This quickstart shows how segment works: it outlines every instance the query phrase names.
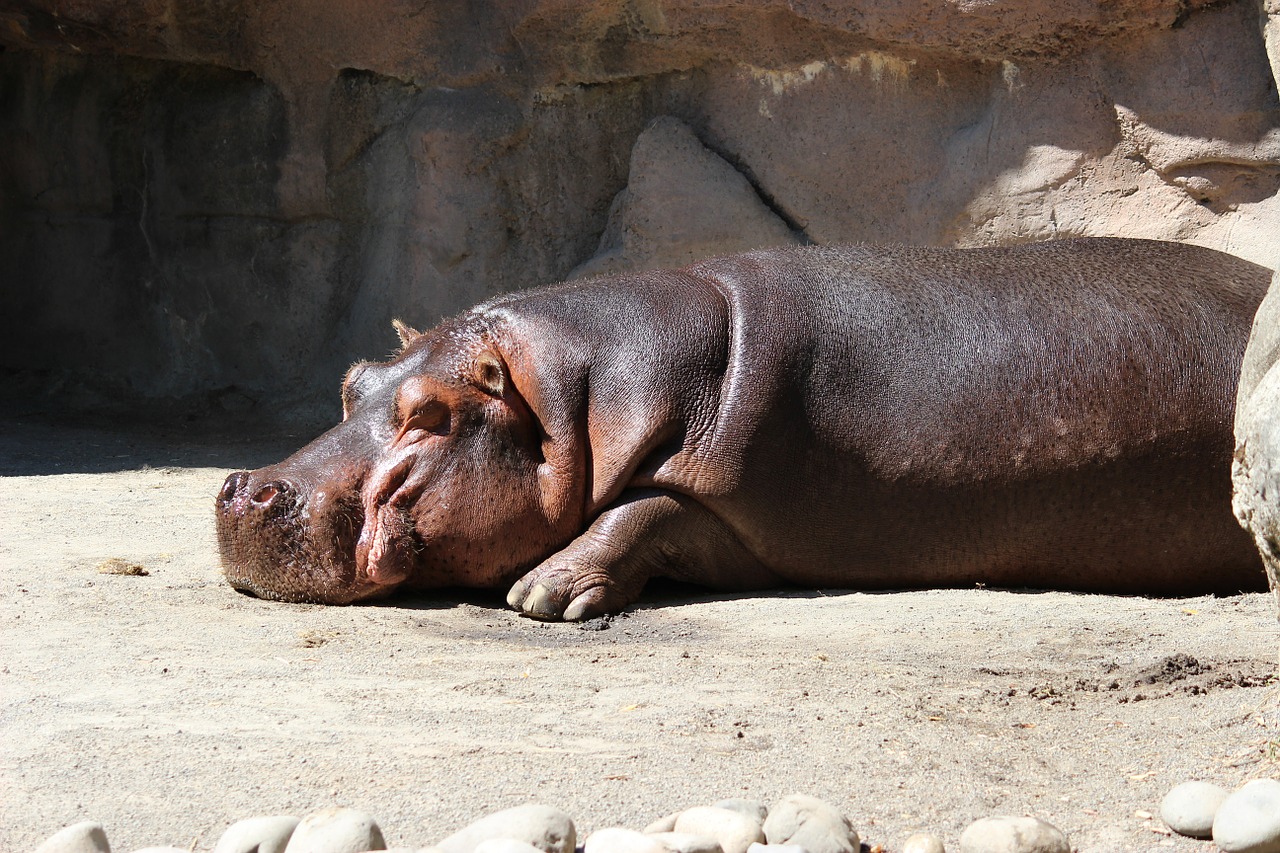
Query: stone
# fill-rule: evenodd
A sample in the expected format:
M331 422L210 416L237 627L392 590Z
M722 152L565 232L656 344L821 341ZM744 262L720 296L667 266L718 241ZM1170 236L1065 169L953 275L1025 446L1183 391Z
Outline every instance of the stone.
M1280 497L1280 418L1280 272L1276 272L1265 298L1257 311L1241 369L1234 426L1235 450L1232 466L1233 510L1239 523L1252 535L1260 553L1280 619Z
M681 813L675 822L674 831L710 837L715 839L725 853L744 853L752 843L765 842L766 838L761 825L756 821L734 810L703 806L689 809Z
M53 835L36 848L35 853L110 853L110 847L102 824L92 821L84 821L64 828Z
M134 850L133 853L191 853L186 849L169 846L158 847L154 846Z
M660 833L669 833L674 831L675 823L682 812L675 812L656 820L647 825L642 831L647 834Z
M686 833L668 832L658 832L650 835L663 844L664 848L674 853L723 853L721 846L715 839L707 836Z
M296 816L261 816L238 821L225 830L214 847L211 853L284 853L289 840L300 821Z
M542 849L527 842L510 838L493 838L482 842L474 848L474 853L542 853Z
M758 801L740 798L724 799L711 805L715 808L724 808L742 813L763 825L768 816L768 810L766 806Z
M1227 797L1218 809L1213 821L1212 836L1214 843L1225 853L1280 853L1280 782L1271 778L1250 781Z
M856 853L860 848L860 837L847 820L834 806L817 798L800 794L792 794L771 806L763 828L769 845L787 844L800 846L812 853Z
M653 836L629 829L615 827L598 830L587 837L584 846L584 853L668 853L668 848L659 840Z
M1033 817L1017 817L1001 816L981 819L973 823L962 833L959 843L960 853L1071 853L1070 843L1063 832L1051 824Z
M547 853L573 853L576 847L576 829L570 817L564 812L553 807L535 804L529 804L511 808L491 814L476 821L434 845L445 853L472 853L483 842L492 839L512 839L525 842Z
M309 814L300 821L294 830L285 848L285 853L365 853L372 850L385 850L386 846L380 828L371 816L361 811L343 807L331 807Z
M744 175L719 156L705 147L686 124L671 116L661 116L649 124L632 148L628 185L615 199L596 255L569 275L573 277L685 265L706 257L801 242L782 219L766 206Z
M1208 838L1212 836L1214 815L1229 792L1224 788L1215 784L1199 781L1189 781L1176 786L1167 793L1160 804L1160 817L1170 829L1179 834L1195 838Z
M804 847L799 845L789 844L766 844L754 843L748 847L747 853L811 853Z
M945 853L945 847L940 837L929 833L915 833L907 838L903 843L900 853Z

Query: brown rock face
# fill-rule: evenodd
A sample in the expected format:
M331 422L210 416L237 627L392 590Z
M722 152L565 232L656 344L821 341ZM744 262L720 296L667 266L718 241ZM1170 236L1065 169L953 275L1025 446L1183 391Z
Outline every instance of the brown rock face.
M1280 265L1280 5L1277 0L1074 2L650 2L396 3L383 1L85 0L73 4L16 0L0 10L0 260L10 277L0 296L0 366L23 375L53 369L121 399L197 396L233 406L305 407L326 398L347 361L387 351L393 315L423 325L494 293L578 274L674 263L755 246L859 241L975 245L1105 234L1183 240L1225 249L1270 266Z

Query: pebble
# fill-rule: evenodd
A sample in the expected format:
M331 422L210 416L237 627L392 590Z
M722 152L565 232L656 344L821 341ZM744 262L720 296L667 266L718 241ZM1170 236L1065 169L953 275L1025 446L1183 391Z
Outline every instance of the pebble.
M650 835L663 844L664 848L672 853L724 853L716 839L705 836L686 833L678 833L673 831L654 833Z
M53 835L36 848L35 853L110 853L110 847L102 825L93 821L85 821L64 828Z
M523 841L548 853L574 853L576 846L576 830L570 817L559 809L543 805L530 804L504 810L480 819L435 845L444 853L473 853L480 843L489 839L508 838Z
M1160 805L1160 817L1169 828L1180 835L1196 838L1208 838L1212 836L1214 815L1229 793L1225 788L1211 783L1199 781L1189 781L1176 786L1167 793Z
M653 836L625 828L614 827L596 831L587 837L584 847L584 853L670 853L665 845Z
M858 853L862 840L845 817L833 805L814 797L793 793L770 807L763 829L769 845L793 845L802 847L810 853Z
M296 816L263 816L238 821L225 830L214 847L211 853L284 853L289 840L300 821Z
M385 850L386 846L380 829L374 819L364 812L349 808L331 807L307 815L295 828L285 848L285 853L364 853L375 850Z
M928 833L915 833L907 838L904 842L900 853L945 853L945 848L943 842L938 836Z
M763 825L768 816L768 809L759 801L737 798L723 800L713 803L711 807L723 808L739 812Z
M656 820L647 825L642 831L646 834L668 833L674 832L675 822L682 812L675 812Z
M1258 779L1247 783L1224 800L1215 815L1212 828L1212 840L1225 853L1280 853L1280 782L1273 779Z
M492 838L477 844L472 853L544 853L541 849L527 842L510 838Z
M429 848L409 842L388 852L381 830L372 816L351 808L331 808L311 813L301 820L290 816L261 816L235 822L224 831L211 853L513 853L578 853L576 827L568 814L551 806L530 804L485 815ZM640 833L620 826L601 829L588 836L580 853L859 853L860 836L834 805L808 795L792 794L767 809L756 800L725 799L712 806L698 806L660 818ZM1256 779L1225 798L1214 817L1213 836L1223 853L1280 853L1280 781ZM960 837L959 853L1071 853L1067 837L1053 825L1032 817L991 817L973 822ZM102 824L86 820L59 830L32 853L112 853ZM1175 830L1182 814L1179 797L1191 798L1204 783L1189 783L1173 789L1162 804L1161 815ZM946 853L940 837L923 831L907 838L898 853ZM179 847L149 847L132 853L187 853Z
M962 833L959 844L960 853L1072 853L1066 834L1053 825L1033 817L991 817L975 821Z
M745 853L752 842L765 842L766 838L760 823L734 810L706 806L692 808L680 813L675 822L674 831L706 836L717 840L724 853Z

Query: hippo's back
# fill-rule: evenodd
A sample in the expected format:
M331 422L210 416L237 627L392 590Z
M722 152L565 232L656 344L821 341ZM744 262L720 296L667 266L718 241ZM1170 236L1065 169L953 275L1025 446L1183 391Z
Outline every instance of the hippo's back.
M797 582L866 587L985 582L1091 589L1199 589L1248 585L1258 559L1230 516L1229 469L1235 386L1250 322L1269 280L1263 268L1211 250L1151 241L1080 239L1000 249L962 250L887 247L813 248L761 252L700 263L686 270L719 290L729 306L731 339L715 427L701 451L723 478L706 501L777 572Z

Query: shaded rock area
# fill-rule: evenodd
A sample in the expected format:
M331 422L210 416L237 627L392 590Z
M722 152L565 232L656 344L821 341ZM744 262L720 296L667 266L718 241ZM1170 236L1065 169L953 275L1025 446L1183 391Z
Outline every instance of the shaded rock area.
M1280 266L1280 108L1274 79L1280 64L1280 9L1275 0L1136 0L1072 3L673 2L404 4L347 0L241 2L16 0L0 13L0 262L10 274L0 299L0 364L5 384L72 407L160 400L218 412L288 411L330 417L330 391L347 362L391 349L390 318L425 326L490 295L579 274L651 267L767 244L865 242L990 245L1084 235L1119 235L1191 241Z

